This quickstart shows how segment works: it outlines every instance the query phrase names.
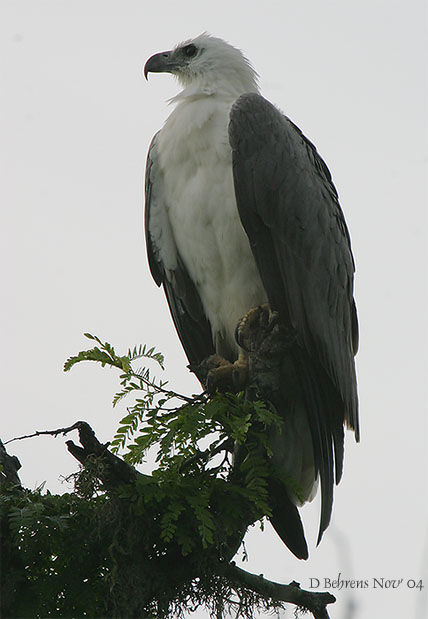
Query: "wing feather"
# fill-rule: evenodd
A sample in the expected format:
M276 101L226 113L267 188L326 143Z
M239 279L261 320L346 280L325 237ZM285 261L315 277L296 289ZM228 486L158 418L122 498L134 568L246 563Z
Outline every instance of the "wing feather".
M340 479L343 459L343 421L354 429L358 441L358 407L354 355L358 340L358 325L353 294L354 265L348 232L329 171L313 145L290 120L260 95L251 93L238 98L230 112L229 137L233 153L233 172L238 209L271 305L296 333L296 345L293 352L294 362L299 372L312 434L315 464L321 478L322 508L319 540L329 521L333 494L333 463L337 483Z

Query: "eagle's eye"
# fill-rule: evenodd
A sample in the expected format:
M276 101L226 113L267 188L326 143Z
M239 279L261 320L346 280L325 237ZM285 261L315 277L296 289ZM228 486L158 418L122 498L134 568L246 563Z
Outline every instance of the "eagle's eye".
M191 58L195 56L197 52L197 48L194 44L190 44L183 47L183 52L186 57Z

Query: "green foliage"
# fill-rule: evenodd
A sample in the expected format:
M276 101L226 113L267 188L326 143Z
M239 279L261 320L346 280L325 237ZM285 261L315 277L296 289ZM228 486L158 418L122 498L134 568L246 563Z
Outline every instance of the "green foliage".
M231 484L238 474L240 479L234 488L240 499L248 501L254 520L270 513L267 497L267 480L273 473L269 461L271 454L267 436L271 427L281 432L281 419L263 402L248 401L243 394L217 393L215 397L209 397L204 393L190 398L166 388L167 382L153 378L149 368L134 369L133 362L141 359L154 360L163 371L164 357L153 348L141 347L128 351L128 355L118 356L111 345L90 334L84 335L100 345L68 359L65 365L66 371L78 362L89 360L120 369L122 373L119 378L121 389L113 398L113 407L125 396L135 396L133 404L129 406L110 445L113 454L125 449L123 456L128 465L142 464L149 449L156 449L156 469L151 473L157 497L165 490L171 498L171 505L162 519L161 539L169 540L180 531L186 530L182 522L189 518L189 507L201 538L195 537L195 531L189 531L189 536L182 535L178 538L182 553L187 555L200 540L204 549L213 543L213 522L211 506L214 491L218 492L221 481ZM233 444L240 451L240 467L232 469L226 448L227 443L230 450Z
M210 399L205 393L190 398L166 387L168 383L153 377L150 367L135 368L136 362L143 360L163 371L163 356L152 348L141 346L128 351L127 355L118 355L110 344L90 334L84 334L97 345L68 359L64 368L66 372L81 361L94 361L119 370L120 389L113 399L113 406L117 406L125 396L133 398L110 445L112 453L121 452L129 465L142 465L150 449L156 451L155 467L151 474L138 475L135 482L112 489L103 486L103 462L89 460L77 476L74 494L59 496L3 488L0 494L0 515L3 533L2 562L8 568L2 570L2 612L9 617L103 617L178 617L189 607L203 604L216 613L220 607L239 603L245 617L251 617L254 609L265 602L244 591L237 591L214 572L219 561L230 560L238 549L248 525L270 514L267 498L268 479L274 474L270 461L269 431L281 429L281 420L264 402L248 402L242 394L218 394ZM232 449L234 453L233 467L230 458Z
M59 496L0 486L1 565L1 617L22 619L55 617L68 618L177 618L203 604L215 617L219 607L240 609L242 617L252 617L257 608L275 608L274 604L240 588L233 587L214 572L223 548L213 544L208 552L201 547L183 557L178 545L181 536L188 538L182 527L175 529L177 518L181 518L180 503L176 503L177 492L170 500L165 494L157 497L157 507L148 508L145 503L137 509L138 500L131 496L131 488L123 488L120 496L113 494L84 499L76 493ZM237 549L243 533L242 529L234 540ZM219 541L220 537L217 525L211 534ZM143 498L142 483L138 489L138 498ZM192 528L192 523L185 520L184 527ZM168 536L166 528L173 525ZM160 534L161 526L164 532L162 540Z
M94 498L88 502L71 493L58 496L1 487L0 497L1 555L1 614L5 617L42 617L103 616L105 612L105 574L102 566L107 566L107 552L104 548L103 539L94 526L92 516L106 498Z

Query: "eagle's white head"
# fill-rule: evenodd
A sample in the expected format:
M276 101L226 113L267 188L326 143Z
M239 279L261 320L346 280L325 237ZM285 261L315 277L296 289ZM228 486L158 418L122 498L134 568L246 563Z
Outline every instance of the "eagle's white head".
M155 54L147 62L144 68L144 74L147 79L148 72L168 72L174 75L185 88L182 94L186 96L201 94L222 94L236 96L249 92L258 92L257 79L257 73L242 52L222 39L203 33L197 37L180 43L171 50Z

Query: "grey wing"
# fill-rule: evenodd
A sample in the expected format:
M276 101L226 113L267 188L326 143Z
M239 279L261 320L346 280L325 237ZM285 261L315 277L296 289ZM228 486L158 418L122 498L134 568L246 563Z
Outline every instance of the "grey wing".
M354 265L348 232L329 171L313 146L293 123L260 95L246 93L234 103L230 116L229 137L233 153L233 170L237 205L270 303L296 335L296 344L293 350L294 363L301 380L312 437L315 467L321 478L322 500L320 538L330 519L333 482L333 447L337 482L341 476L343 456L343 421L354 429L358 441L358 407L354 358L358 340L358 326L353 293Z
M205 316L200 298L196 288L178 253L165 202L163 198L163 175L157 160L156 143L157 133L151 143L148 154L146 167L145 186L145 233L149 265L153 277L158 286L163 286L174 323L183 347L191 365L196 366L204 359L215 352L211 332L210 324Z

